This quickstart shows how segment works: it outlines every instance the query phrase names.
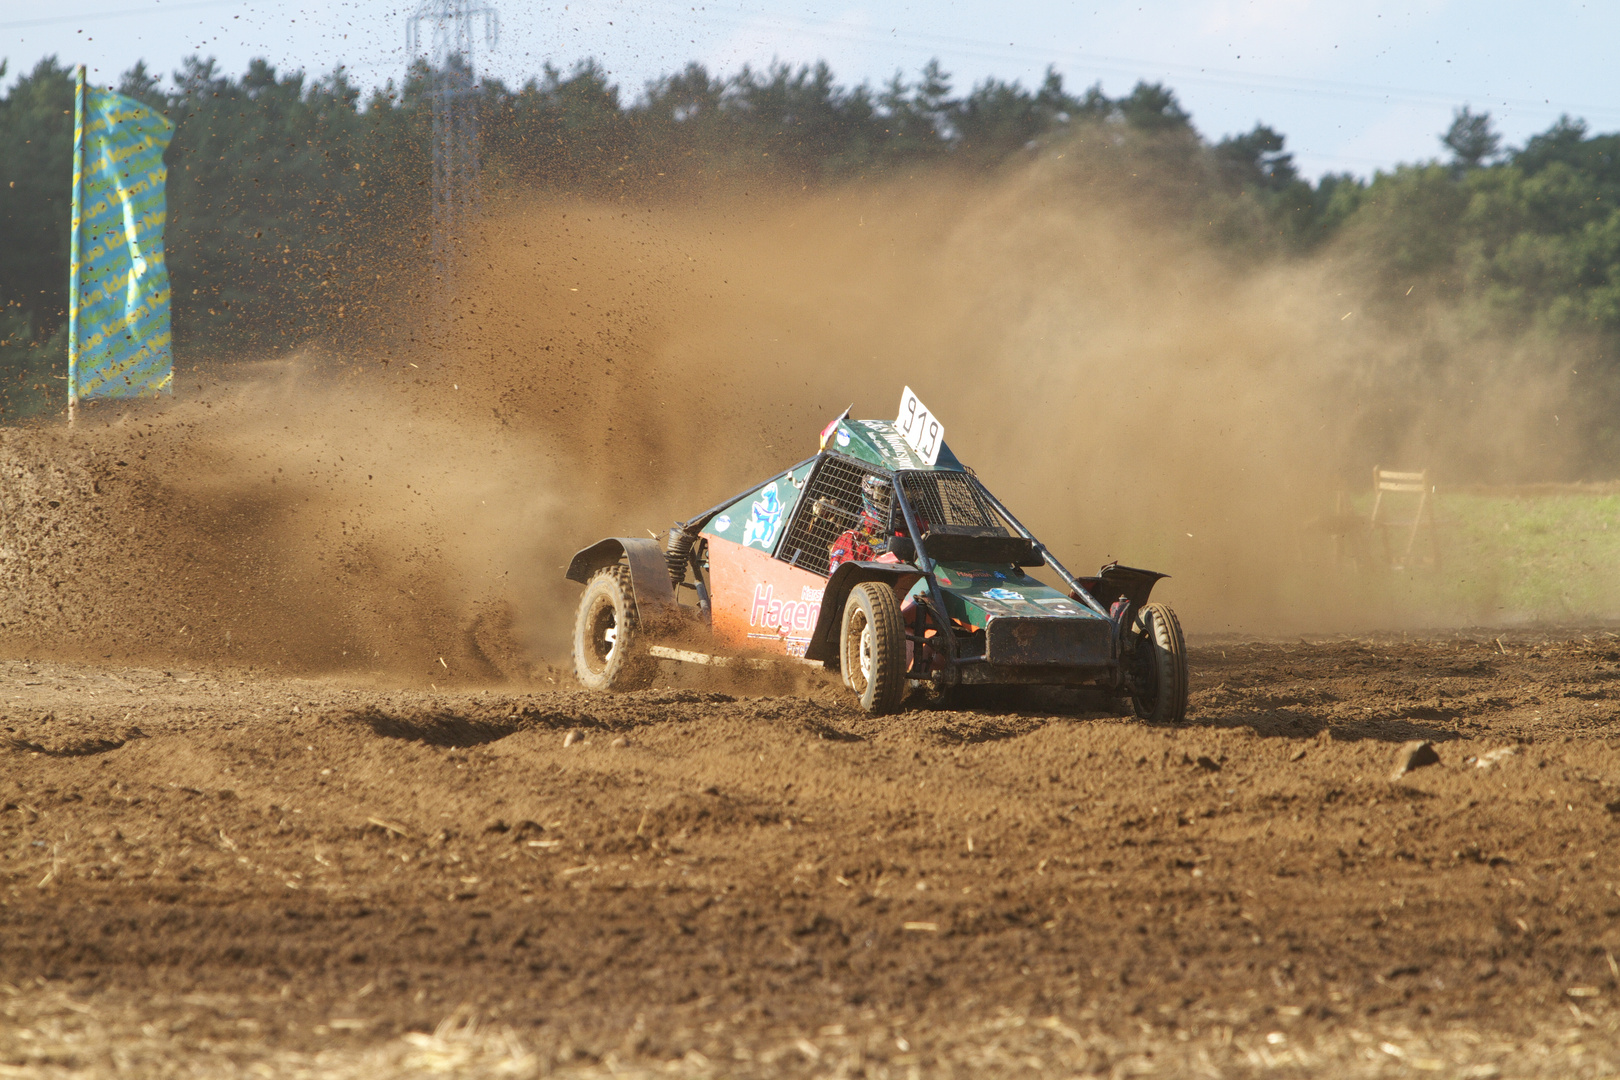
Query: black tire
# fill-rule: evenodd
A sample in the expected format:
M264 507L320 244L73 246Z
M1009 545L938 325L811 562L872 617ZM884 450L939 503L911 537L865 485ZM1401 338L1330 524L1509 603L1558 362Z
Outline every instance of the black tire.
M1137 716L1154 723L1179 724L1185 721L1188 704L1188 672L1186 647L1179 621L1171 608L1161 602L1144 606L1137 616L1136 629L1139 635L1133 672L1134 684L1132 703Z
M638 622L628 566L616 565L599 570L589 581L579 603L574 631L573 654L576 677L582 685L591 690L621 690L643 685L645 681L644 665L639 662L635 650Z
M840 638L840 658L844 681L858 695L862 709L876 716L898 711L906 692L906 644L903 618L893 589L883 582L864 582L852 588L844 607Z

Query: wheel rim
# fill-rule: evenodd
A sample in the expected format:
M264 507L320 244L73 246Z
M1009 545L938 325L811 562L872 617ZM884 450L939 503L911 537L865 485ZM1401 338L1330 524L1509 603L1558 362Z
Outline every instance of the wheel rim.
M1137 650L1134 675L1136 683L1136 698L1145 712L1152 713L1157 707L1160 690L1160 677L1156 620L1150 617L1144 620L1144 628Z
M618 647L617 619L615 608L611 603L603 602L593 611L589 626L589 654L592 668L599 671L610 665L614 658Z
M862 628L859 644L859 668L863 684L870 684L874 665L872 653L873 645L873 636L871 624L867 623Z
M858 693L864 693L866 687L870 684L872 668L871 647L871 627L863 612L857 608L850 612L846 641L853 641L853 656L846 655L846 669L849 673L851 686Z

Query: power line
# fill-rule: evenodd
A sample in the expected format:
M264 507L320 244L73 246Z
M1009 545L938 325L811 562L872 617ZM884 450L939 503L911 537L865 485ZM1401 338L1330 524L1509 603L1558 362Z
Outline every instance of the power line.
M936 47L960 56L1021 61L1065 62L1090 72L1140 78L1150 73L1175 80L1179 84L1286 93L1305 96L1379 102L1400 101L1413 104L1454 105L1460 101L1474 101L1507 109L1554 110L1585 116L1620 116L1620 108L1558 101L1434 90L1337 80L1263 74L1232 69L1099 54L1045 45L990 45L981 40L917 30L884 32L794 20L792 29L806 37L869 44ZM239 5L245 0L195 0L185 3L13 21L0 24L0 29L13 29ZM636 5L641 12L654 5L687 21L704 23L730 31L743 30L755 22L747 18L730 18L711 10L696 11L687 3L655 3Z
M423 29L427 31L426 51L432 52L430 83L432 110L432 200L434 221L433 248L442 296L452 296L459 269L459 246L477 212L480 197L478 110L475 53L481 37L484 45L493 49L498 35L498 13L478 0L423 0L407 20L407 49L414 57L424 54Z
M911 44L941 47L957 54L990 59L1035 59L1049 62L1065 61L1096 71L1140 77L1149 72L1193 84L1201 83L1229 88L1275 91L1312 96L1378 101L1400 100L1413 103L1454 105L1460 100L1491 103L1503 108L1552 109L1583 114L1620 115L1620 108L1480 94L1457 94L1453 92L1291 76L1275 76L1235 70L1127 57L1088 54L1083 51L1046 46L988 45L982 41L922 31L886 32L799 23L793 29L806 36L868 44ZM744 29L747 23L706 12L686 10L685 17L733 31Z
M1620 108L1538 99L1465 93L1317 78L1265 74L1224 68L1100 54L1048 45L990 44L984 41L920 30L890 31L789 20L786 25L803 38L939 50L959 57L1056 63L1094 75L1122 76L1137 79L1159 77L1181 86L1203 86L1336 100L1442 106L1468 101L1502 109L1566 113L1593 118L1620 118ZM0 23L0 30L238 5L244 0L195 0L185 3ZM760 25L749 17L732 18L713 10L695 10L687 3L654 2L638 4L635 9L644 15L648 7L659 7L683 21L705 24L732 33Z
M133 16L147 16L177 11L242 4L243 0L196 0L196 2L132 9L88 13L81 15L55 16L0 23L0 29L21 29L49 25L92 21Z

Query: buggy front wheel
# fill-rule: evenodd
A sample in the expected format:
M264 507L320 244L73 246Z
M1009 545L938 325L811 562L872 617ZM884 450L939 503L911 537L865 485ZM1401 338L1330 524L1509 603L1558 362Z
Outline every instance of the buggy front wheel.
M880 715L897 711L906 693L906 643L903 617L893 589L883 582L863 582L852 589L845 604L841 629L840 661L845 682L859 697L862 708L869 713Z
M1188 703L1188 673L1186 647L1179 620L1167 604L1153 603L1143 607L1136 620L1135 629L1138 635L1132 672L1133 682L1132 702L1137 716L1154 723L1179 724L1185 720Z

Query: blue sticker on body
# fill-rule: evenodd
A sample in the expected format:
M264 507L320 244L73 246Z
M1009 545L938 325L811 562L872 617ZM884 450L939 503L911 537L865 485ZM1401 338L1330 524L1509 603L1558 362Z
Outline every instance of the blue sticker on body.
M984 595L996 600L1006 602L1016 602L1025 599L1020 594L1012 590L1004 588L992 588L985 591Z
M783 512L777 483L773 481L762 489L759 498L753 502L749 519L745 525L742 543L746 546L755 546L767 550L773 545L783 519Z
M838 430L835 435L835 441L839 447L847 447L851 440L849 434L843 430Z
M713 520L712 526L716 532L724 532L730 529L731 523L729 515L722 514Z

